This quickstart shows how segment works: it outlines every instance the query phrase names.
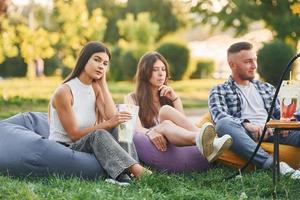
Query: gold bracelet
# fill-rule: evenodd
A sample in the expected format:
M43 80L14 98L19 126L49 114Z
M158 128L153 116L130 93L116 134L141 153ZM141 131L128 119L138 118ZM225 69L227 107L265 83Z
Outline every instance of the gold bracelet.
M170 101L174 102L178 99L178 96L172 100Z

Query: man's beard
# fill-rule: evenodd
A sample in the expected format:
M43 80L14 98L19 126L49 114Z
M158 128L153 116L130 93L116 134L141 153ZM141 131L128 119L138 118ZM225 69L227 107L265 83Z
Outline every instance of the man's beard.
M254 75L250 77L249 75L244 74L240 74L240 78L243 80L251 81L256 77Z

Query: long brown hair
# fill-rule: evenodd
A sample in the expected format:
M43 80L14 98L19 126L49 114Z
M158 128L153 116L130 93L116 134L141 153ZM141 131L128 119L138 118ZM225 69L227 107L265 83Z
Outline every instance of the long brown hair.
M136 79L137 85L136 83L135 99L140 108L139 111L139 115L142 124L145 128L149 128L155 125L155 119L158 115L158 111L154 104L153 99L151 87L150 80L152 76L153 68L154 63L158 60L162 61L166 68L166 79L163 85L167 85L169 78L169 73L167 60L163 56L157 52L147 52L140 58L137 69L136 75ZM173 103L169 99L165 97L160 97L158 94L159 98L160 105L169 105L173 106Z

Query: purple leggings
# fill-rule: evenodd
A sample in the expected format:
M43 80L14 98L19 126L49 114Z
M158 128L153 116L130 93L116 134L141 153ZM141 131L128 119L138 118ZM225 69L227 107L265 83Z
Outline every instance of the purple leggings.
M171 173L181 172L196 171L204 171L209 169L209 164L206 158L201 154L196 146L192 146L178 147L172 144L168 143L167 146L167 151L163 152L156 149L156 148L144 133L135 133L133 139L140 160L150 167L160 171Z

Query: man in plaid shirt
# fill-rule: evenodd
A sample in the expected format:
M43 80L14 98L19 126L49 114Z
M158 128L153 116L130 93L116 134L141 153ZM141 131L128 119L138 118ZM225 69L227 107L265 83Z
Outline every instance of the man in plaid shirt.
M247 159L249 159L257 146L256 142L262 133L275 91L275 89L272 85L255 80L254 79L255 73L257 66L257 59L256 54L251 43L245 42L239 42L231 45L227 52L228 63L232 72L228 80L224 83L213 88L210 93L209 100L209 108L212 118L216 125L216 130L219 136L223 136L225 134L229 134L233 139L232 150ZM260 148L253 160L253 163L259 167L264 168L271 168L273 160L272 157L261 148ZM300 131L285 131L281 134L280 143L296 146L300 146ZM272 114L272 118L280 119L280 106L278 100ZM267 129L265 141L273 142L273 133L272 129Z

